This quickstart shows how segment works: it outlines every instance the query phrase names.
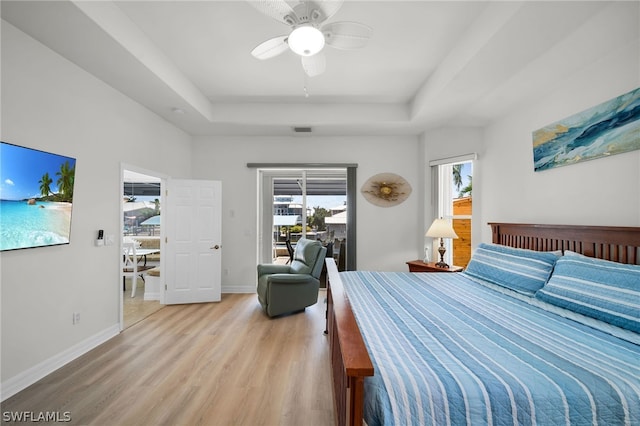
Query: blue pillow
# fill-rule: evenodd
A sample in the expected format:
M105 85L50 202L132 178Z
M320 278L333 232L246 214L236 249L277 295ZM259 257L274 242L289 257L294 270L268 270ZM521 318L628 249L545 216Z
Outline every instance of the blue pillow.
M533 296L535 292L544 286L552 272L555 262L560 256L555 252L541 252L530 250L520 249L499 245L482 243L477 248L469 263L465 272L470 275L519 292L528 295Z
M569 252L557 262L553 273L547 284L536 293L536 298L544 301L617 326L640 333L640 265L629 265L598 259L591 258L574 253Z

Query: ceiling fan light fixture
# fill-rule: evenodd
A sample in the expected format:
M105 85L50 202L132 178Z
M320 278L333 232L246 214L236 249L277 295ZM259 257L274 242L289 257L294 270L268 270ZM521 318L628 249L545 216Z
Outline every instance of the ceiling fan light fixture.
M311 25L303 25L305 26L300 26L294 29L290 34L287 41L290 48L293 52L301 56L313 56L323 49L325 42L323 33L318 29Z

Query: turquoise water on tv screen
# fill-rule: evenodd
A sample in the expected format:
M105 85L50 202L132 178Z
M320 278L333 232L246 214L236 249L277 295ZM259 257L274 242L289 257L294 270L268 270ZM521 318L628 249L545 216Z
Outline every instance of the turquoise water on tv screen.
M0 200L0 250L9 250L21 248L36 247L69 243L71 216L71 203L38 202L34 205L30 205L25 201L14 201Z

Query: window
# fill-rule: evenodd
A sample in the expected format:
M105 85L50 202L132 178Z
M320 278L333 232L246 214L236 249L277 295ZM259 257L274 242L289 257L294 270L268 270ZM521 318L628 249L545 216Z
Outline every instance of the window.
M472 205L473 161L476 157L476 154L441 160L432 161L431 164L436 183L437 199L435 216L452 220L453 227L459 239L445 240L446 251L445 256L445 262L451 265L466 267L471 257Z

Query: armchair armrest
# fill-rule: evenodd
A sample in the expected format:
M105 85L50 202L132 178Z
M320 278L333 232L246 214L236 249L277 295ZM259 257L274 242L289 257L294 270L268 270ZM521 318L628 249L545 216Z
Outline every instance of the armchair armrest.
M267 278L268 282L272 283L283 284L304 284L309 283L314 281L314 279L311 275L305 274L297 274L280 273L271 275Z
M258 277L267 274L271 274L288 273L290 269L290 265L274 264L258 264L257 269Z

